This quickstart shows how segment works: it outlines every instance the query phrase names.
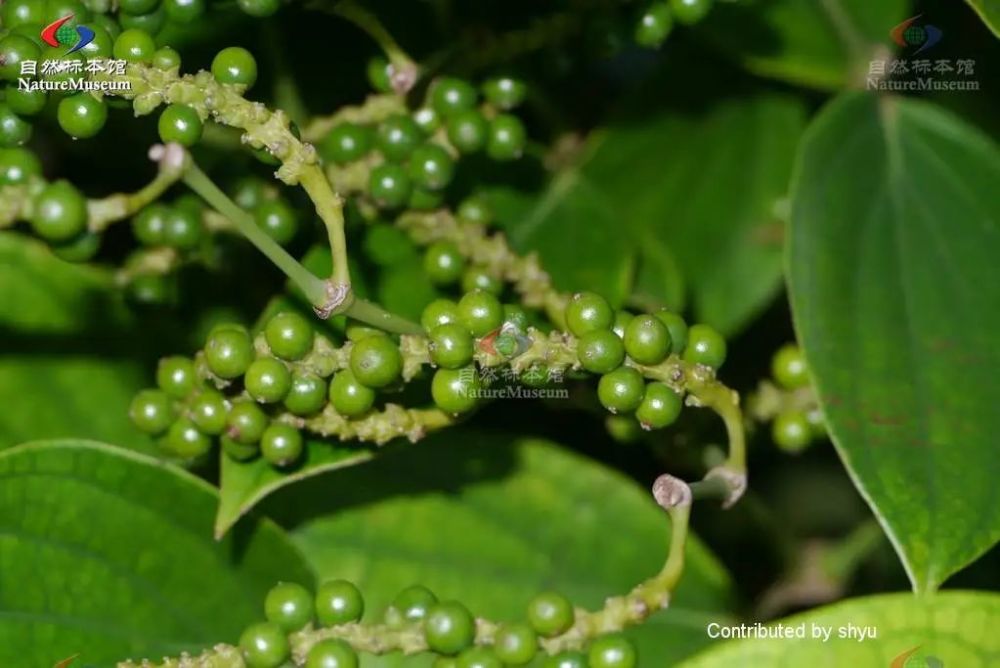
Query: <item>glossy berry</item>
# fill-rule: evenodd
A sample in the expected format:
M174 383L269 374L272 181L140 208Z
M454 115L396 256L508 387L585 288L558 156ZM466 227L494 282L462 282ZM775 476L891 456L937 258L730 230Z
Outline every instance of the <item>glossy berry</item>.
M673 28L673 17L666 1L657 1L648 6L639 18L635 29L634 38L638 45L649 48L656 48L664 42Z
M612 371L620 366L624 360L625 350L622 340L611 330L594 330L578 338L576 351L582 367L588 371L599 374L605 374Z
M177 286L176 277L152 272L145 272L133 276L127 287L127 297L134 304L144 306L153 306L166 304L175 298Z
M578 337L595 330L607 330L611 328L614 322L614 312L609 303L602 296L589 292L581 292L573 295L566 307L565 312L566 324L572 334Z
M637 653L631 642L619 634L613 634L600 637L591 643L588 653L588 660L589 668L635 668L638 662Z
M166 245L183 250L190 250L196 248L201 243L204 233L204 228L200 213L186 207L174 207L167 213L165 221L163 240Z
M324 379L310 372L297 372L292 375L290 388L284 399L284 405L288 411L296 415L303 416L311 415L321 410L327 399L328 389Z
M441 127L442 120L441 116L436 110L431 107L424 107L413 112L412 117L414 121L426 137L433 134Z
M719 368L725 360L727 349L725 339L717 332L709 326L702 324L695 324L688 330L688 342L683 354L684 359L689 362L703 365L715 368Z
M430 95L431 106L442 116L447 117L472 109L477 101L477 94L474 88L467 82L461 79L449 77L442 77L435 81L431 88Z
M675 422L681 411L683 403L682 397L667 385L659 382L651 382L646 387L642 402L636 410L635 416L644 429L657 429L666 427Z
M630 412L638 408L643 399L645 387L641 374L633 368L623 366L602 376L598 385L598 397L602 405L613 413Z
M249 627L240 635L239 646L245 662L248 668L279 668L290 657L290 649L286 635L280 626L271 622L262 622Z
M472 337L463 325L456 323L451 323L435 327L429 334L429 347L431 359L436 365L446 369L456 369L466 366L472 359L474 351L474 342Z
M635 416L627 415L608 414L605 419L605 428L611 438L618 443L628 444L636 442L641 437L641 427Z
M33 133L33 128L31 124L20 117L5 103L0 103L0 146L9 148L21 146L29 141Z
M357 380L367 386L373 388L382 388L395 382L399 377L402 370L402 358L398 346L387 336L383 334L374 334L354 343L350 353L350 368Z
M464 295L458 303L458 311L461 321L475 338L480 338L501 327L503 320L503 306L493 294L480 290L475 290Z
M27 24L38 24L43 25L47 18L46 8L44 0L6 0L0 7L2 19L2 25L6 28L12 28Z
M466 607L457 601L446 601L437 604L429 610L424 621L424 635L428 646L431 650L440 654L455 655L471 645L475 636L475 621L472 615Z
M281 5L281 0L237 0L237 4L244 13L254 17L261 18L270 16L277 12Z
M579 652L567 651L548 657L541 668L588 668L586 655Z
M32 116L38 114L45 107L48 97L47 91L41 90L24 90L13 87L8 87L6 91L6 103L10 109L20 116Z
M486 292L498 297L502 293L504 285L502 281L495 277L490 271L483 267L470 267L463 273L460 285L463 291L467 293L479 290Z
M502 110L510 110L520 105L526 97L527 91L527 85L521 80L506 75L491 78L483 84L483 92L487 100L496 107Z
M465 268L465 259L456 244L450 241L437 241L429 246L425 252L424 259L424 269L433 284L444 286L456 283L462 275Z
M369 192L379 206L386 208L399 208L408 202L412 188L412 183L405 167L390 163L385 163L372 168L369 179Z
M357 654L351 646L342 640L331 638L327 638L315 644L310 650L305 663L305 668L357 668L359 664Z
M171 406L170 397L162 390L141 390L132 400L129 410L129 417L138 429L150 435L158 435L167 430L174 418Z
M688 326L685 320L678 314L663 309L654 314L659 320L665 324L670 335L671 343L671 353L677 355L682 355L687 345L688 337Z
M203 434L190 419L182 417L178 419L170 426L166 438L166 444L171 452L184 459L191 459L201 456L210 450L212 443L208 435Z
M386 611L385 619L386 623L393 626L408 622L414 622L422 620L426 617L428 612L438 601L437 597L428 589L420 585L414 585L402 590L394 599L391 605Z
M451 181L454 174L454 158L439 144L427 142L415 148L409 160L409 170L412 181L418 186L425 189L434 191L444 189Z
M223 452L229 457L237 461L249 461L259 455L259 447L257 443L245 444L239 442L224 434L220 439L220 444Z
M635 315L623 310L615 311L615 315L611 330L618 336L624 340L625 330L628 325L635 317Z
M304 446L301 432L293 426L273 421L265 430L261 436L259 446L261 454L268 462L277 467L285 467L295 463L302 455Z
M175 142L187 147L193 146L201 139L203 124L197 112L191 107L181 104L172 104L167 106L161 114L158 123L158 130L161 140L166 143Z
M214 390L206 388L199 393L192 402L190 408L190 415L191 419L202 433L213 435L219 435L225 430L227 419L227 408L225 400L222 394Z
M474 364L460 369L437 369L432 380L431 393L436 406L447 413L458 414L468 412L476 406L479 383L477 372Z
M517 623L502 626L497 633L494 642L494 651L503 664L511 666L519 666L528 664L534 659L538 651L538 640L537 635L533 628L527 624Z
M280 361L272 357L262 357L253 361L245 373L244 382L245 387L250 396L262 403L277 403L284 399L291 387L291 374L287 367Z
M314 607L313 596L306 588L299 584L288 582L280 582L269 590L265 598L264 609L267 620L277 625L287 632L298 631L312 620Z
M779 412L772 424L772 438L776 444L784 450L793 451L800 451L808 445L812 437L813 429L806 414L800 411L792 410Z
M421 324L424 329L429 332L437 326L443 324L454 322L459 322L460 318L457 304L453 301L448 299L440 298L432 301L425 307L421 315Z
M172 397L182 399L189 395L195 388L198 382L194 364L191 359L179 356L172 356L161 359L157 368L156 377L158 387Z
M159 3L159 0L119 0L119 7L121 12L133 15L142 15L154 10Z
M58 243L68 241L83 232L87 223L87 212L86 201L81 193L67 181L61 180L46 185L35 197L30 222L33 230L40 237L48 241Z
M400 114L386 119L378 126L375 143L378 149L387 160L399 162L407 159L423 140L423 136L415 121L410 116Z
M161 245L165 243L165 232L168 218L171 210L165 205L157 202L147 206L132 218L132 228L133 234L138 241L144 245L151 246Z
M194 22L201 18L206 9L206 0L163 0L163 5L167 16L173 23L182 24L189 24Z
M490 122L487 149L487 155L494 160L501 161L513 160L521 157L526 143L526 131L520 119L510 114L500 114Z
M368 61L366 69L367 78L373 89L378 92L385 93L392 92L393 88L391 78L390 64L384 57L374 57Z
M144 30L133 28L125 30L119 34L114 43L113 54L115 58L134 63L150 63L156 50L155 42L151 36Z
M298 223L295 211L282 199L278 198L261 203L254 211L254 220L257 226L262 229L273 239L282 245L286 245L293 240L298 230Z
M372 133L367 127L349 122L343 122L334 126L317 147L323 157L339 164L344 164L356 161L363 157L371 150L373 143Z
M549 637L558 635L566 631L573 625L575 618L574 610L570 601L560 594L553 592L544 592L537 595L528 603L527 618L530 624L539 635Z
M456 664L457 668L503 668L504 664L490 647L471 647L460 654L457 658Z
M444 201L444 193L439 190L430 190L418 185L414 185L409 198L405 207L415 211L431 211L440 208Z
M305 318L294 312L281 312L272 317L268 322L264 331L265 339L273 354L280 358L287 360L298 360L305 356L313 347L314 335L312 327Z
M244 374L253 360L253 346L249 335L245 329L234 327L218 328L210 334L204 350L205 359L210 370L216 375L224 379L233 379Z
M470 196L463 200L459 206L456 214L460 222L488 226L493 222L493 213L490 207L483 198L476 196Z
M0 78L10 81L16 81L21 75L21 63L27 61L38 61L41 54L41 49L34 41L22 35L12 33L0 40Z
M358 381L350 369L344 369L336 374L330 384L328 392L329 399L337 413L346 417L357 417L367 412L373 406L376 396L374 390Z
M447 135L450 142L459 152L466 154L478 152L486 146L489 139L489 123L478 110L468 110L457 114L450 119L447 124Z
M779 385L787 389L795 389L809 385L808 370L800 348L793 344L786 344L779 349L772 359L771 369L772 375Z
M218 83L240 85L249 88L255 83L257 76L257 65L254 56L247 50L241 47L227 47L218 52L211 64L211 71Z
M233 440L240 444L247 445L258 443L268 424L269 418L256 403L245 400L234 402L229 412L227 420L226 434Z
M315 598L315 608L318 621L325 626L332 626L359 621L364 613L364 601L361 593L354 584L346 580L339 579L325 582L318 589Z
M671 349L671 342L668 327L660 320L653 315L643 314L637 316L630 321L626 328L623 340L626 352L636 363L647 365L654 365L660 363L667 356Z
M41 164L37 157L31 151L21 148L0 149L0 185L17 185L25 183L32 177L41 176L42 172Z
M699 22L708 14L712 7L713 0L670 0L670 9L673 16L680 23L686 25L692 25Z

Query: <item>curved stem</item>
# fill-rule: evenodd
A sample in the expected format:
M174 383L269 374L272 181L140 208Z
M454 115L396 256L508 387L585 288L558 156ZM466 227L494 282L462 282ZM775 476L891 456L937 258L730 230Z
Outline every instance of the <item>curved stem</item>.
M377 43L391 63L395 72L415 72L416 66L413 60L409 57L375 15L354 0L343 0L334 7L334 13L350 21L365 32Z
M321 169L315 165L304 166L300 174L300 183L312 201L327 230L332 256L333 266L331 278L332 282L350 289L350 277L347 259L347 251L342 199L333 190ZM333 313L340 312L335 307Z
M291 255L260 228L256 225L249 213L238 207L193 161L184 172L183 181L212 207L231 221L236 228L259 250L295 283L314 307L321 307L327 302L327 293L325 283L307 270Z
M422 326L407 319L387 311L373 302L355 298L343 312L347 316L390 332L401 334L423 335L424 331Z

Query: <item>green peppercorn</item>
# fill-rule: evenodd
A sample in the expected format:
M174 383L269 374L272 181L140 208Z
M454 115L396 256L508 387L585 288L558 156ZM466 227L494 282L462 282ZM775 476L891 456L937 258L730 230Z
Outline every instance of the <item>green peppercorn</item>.
M644 383L641 374L631 367L622 366L602 376L598 385L598 399L611 413L631 412L638 408L642 401L644 393Z
M318 588L315 599L315 606L317 619L323 626L332 626L355 622L361 619L364 611L364 601L361 593L355 585L347 580L340 579L325 582Z

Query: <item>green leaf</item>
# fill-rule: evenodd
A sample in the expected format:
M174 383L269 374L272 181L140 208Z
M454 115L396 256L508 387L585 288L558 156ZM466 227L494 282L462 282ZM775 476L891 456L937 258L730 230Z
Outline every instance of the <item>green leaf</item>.
M148 370L134 353L146 344L135 328L135 322L118 297L110 273L92 267L69 264L55 257L44 245L10 232L0 234L0 377L0 449L34 438L75 437L101 439L139 449L151 449L153 444L130 424L127 412L131 400L136 391L148 384Z
M908 0L818 0L811 2L796 0L758 0L738 3L717 3L703 27L706 35L723 50L733 55L748 70L759 75L826 90L840 89L867 71L868 64L879 45L891 46L889 31L904 18L909 7Z
M995 630L1000 623L1000 596L979 592L949 591L932 596L916 597L910 594L881 595L854 599L781 620L781 624L797 633L805 633L805 638L752 638L722 643L683 663L681 668L761 668L775 666L814 666L818 668L850 666L863 666L899 668L905 666L985 668L1000 663L1000 645ZM878 635L862 640L848 636L852 628L872 630ZM827 642L811 637L814 629L830 629L831 635Z
M969 5L973 8L983 21L996 36L1000 37L1000 0L966 0Z
M712 103L695 115L681 109L663 113L643 122L619 124L607 131L586 169L595 181L603 184L621 220L630 226L647 260L657 251L652 239L660 239L679 264L692 294L695 319L708 323L729 335L739 330L772 299L781 285L782 235L775 207L786 194L797 142L805 121L804 107L799 99L778 95L764 95ZM673 298L665 289L661 296L668 303Z
M619 302L630 289L634 301L643 305L658 302L677 308L683 306L685 285L692 294L695 317L730 335L739 330L773 298L781 284L782 234L775 207L786 194L799 134L806 123L804 105L797 98L781 95L762 95L706 103L696 114L678 107L639 119L627 119L593 136L582 166L560 175L532 209L513 207L511 191L492 191L493 202L507 222L512 240L525 242L525 247L539 250L544 265L562 289L596 289ZM571 274L575 279L558 280Z
M917 591L932 590L1000 539L1000 498L994 472L996 436L1000 431L996 372L1000 365L996 334L1000 326L1000 285L996 272L1000 249L1000 200L995 195L1000 176L1000 153L992 140L958 118L919 101L852 93L835 100L816 120L803 143L794 187L789 262L789 287L797 331L814 377L833 439L856 484L886 528Z
M499 434L468 431L458 427L349 471L326 475L285 490L271 499L267 508L290 527L295 540L321 577L346 577L358 582L366 596L367 619L377 619L399 589L422 582L442 597L458 597L476 613L500 620L522 619L528 599L548 587L563 592L577 604L596 609L610 595L622 593L659 571L666 553L669 529L666 514L656 506L649 493L618 474L550 443L538 440L512 440ZM730 583L724 570L696 538L689 545L686 571L670 609L630 632L640 647L644 665L668 665L705 644L704 624L723 615L729 604Z
M591 180L584 169L571 168L559 173L539 196L500 186L489 191L488 197L496 213L497 221L507 232L512 247L519 253L537 252L543 266L551 276L556 287L567 292L590 290L599 292L617 306L622 304L629 291L635 256L634 244L622 230L623 216L616 206L620 203L606 192L605 185Z
M77 653L84 664L105 665L130 657L157 658L187 650L199 651L220 642L235 642L243 626L261 618L263 596L279 578L311 585L312 577L302 558L277 527L267 521L246 522L228 539L213 542L211 532L217 496L209 485L186 473L139 454L89 441L47 441L22 445L0 453L3 493L0 497L0 551L3 566L0 592L0 666L48 666Z

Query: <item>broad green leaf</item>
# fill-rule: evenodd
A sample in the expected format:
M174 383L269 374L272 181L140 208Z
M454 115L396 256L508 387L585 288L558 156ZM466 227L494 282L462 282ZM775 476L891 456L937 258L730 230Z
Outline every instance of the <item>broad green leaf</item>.
M596 609L608 595L623 593L658 571L666 553L669 527L666 514L656 506L648 492L614 472L555 445L539 440L513 440L495 432L487 434L456 427L413 447L401 448L359 468L326 475L281 491L265 506L286 525L320 577L350 577L365 591L367 619L377 619L398 590L420 581L442 596L465 601L475 613L501 620L521 619L528 599L547 587L562 591L580 605ZM685 575L670 608L631 632L643 655L643 665L665 666L705 644L704 624L725 615L731 585L725 572L697 539L691 539Z
M149 369L142 363L142 349L149 344L137 331L135 322L118 297L108 272L91 267L68 264L57 258L42 244L10 232L0 234L0 405L0 449L31 439L61 437L94 438L142 449L152 448L151 442L131 425L126 411L135 392L150 384Z
M595 182L587 175L585 167L568 169L559 173L538 197L503 186L489 191L490 202L496 213L498 223L505 228L512 247L519 253L537 252L544 268L551 276L556 287L567 292L590 290L599 292L616 305L621 305L628 294L635 260L635 245L623 228L624 220L616 199L606 191L605 184Z
M882 595L854 599L801 614L779 621L794 633L805 634L806 638L753 638L724 642L681 664L682 668L771 668L775 666L808 666L812 668L841 668L845 666L904 668L937 668L957 666L964 668L989 668L1000 664L1000 638L995 631L1000 622L1000 596L981 592L950 591L926 597L903 594ZM818 635L830 631L828 642L813 636L814 630ZM858 628L868 634L860 641Z
M603 183L623 223L631 227L647 261L658 251L654 239L660 240L677 261L691 293L695 318L732 335L772 300L781 283L782 234L774 207L786 194L797 142L806 117L800 100L778 94L715 102L697 114L679 110L663 113L641 123L622 123L605 132L587 168L595 182ZM665 301L671 298L666 290L661 295Z
M1000 539L1000 498L995 478L996 436L1000 431L997 331L1000 327L1000 281L996 280L1000 250L1000 201L995 194L1000 178L1000 152L992 140L958 118L919 101L852 93L835 100L816 120L803 143L793 193L789 267L789 287L796 328L816 383L833 440L848 470L891 538L917 591L932 590Z
M840 89L867 72L868 65L879 46L892 46L889 31L905 17L910 3L906 0L817 0L804 2L800 0L752 0L738 3L716 3L704 25L704 31L720 48L731 54L752 73L821 89Z
M966 0L969 5L973 8L983 21L996 36L1000 37L1000 1L996 0Z
M80 441L45 441L23 445L0 452L0 476L3 480L0 498L0 666L48 666L77 653L82 664L106 666L129 657L155 658L203 649L220 642L235 642L244 626L262 618L262 602L268 588L280 579L312 584L310 571L279 529L267 521L246 522L226 540L215 542L211 532L217 495L209 485L188 474L142 455L99 443Z
M780 95L761 96L709 102L695 114L678 107L638 119L626 119L594 135L581 167L557 177L553 185L529 212L510 206L511 193L493 190L493 199L502 201L501 211L508 211L512 240L530 234L528 248L540 250L544 265L563 289L590 288L620 299L634 274L638 281L630 287L637 302L659 301L675 308L684 304L683 289L690 290L695 317L731 335L740 329L772 299L781 285L782 229L775 212L776 204L785 196L798 138L805 123L804 105L796 98ZM559 267L569 264L579 280L560 283Z

